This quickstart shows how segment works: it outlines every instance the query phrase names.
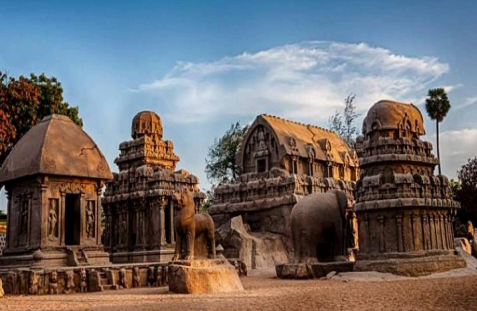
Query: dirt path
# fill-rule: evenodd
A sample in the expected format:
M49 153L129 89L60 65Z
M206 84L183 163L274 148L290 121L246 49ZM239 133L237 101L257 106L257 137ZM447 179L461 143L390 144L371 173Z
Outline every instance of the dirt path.
M61 295L28 296L6 297L0 300L0 310L101 310L105 311L122 310L138 311L147 310L218 310L222 311L237 310L393 310L477 310L477 275L469 275L448 277L409 279L377 274L355 274L339 276L329 280L279 280L273 277L273 271L254 271L252 275L242 279L246 291L238 293L209 295L176 295L167 293L167 288L148 288L112 291L108 291L101 293Z

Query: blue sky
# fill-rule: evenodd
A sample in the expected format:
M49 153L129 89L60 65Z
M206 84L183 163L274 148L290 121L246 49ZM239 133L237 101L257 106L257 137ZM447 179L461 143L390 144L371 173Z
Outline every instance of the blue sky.
M154 110L161 116L164 126L164 137L173 141L181 161L178 166L200 177L203 188L208 187L204 172L207 147L235 121L250 122L260 113L270 113L323 126L327 125L328 116L343 105L343 99L351 92L355 93L359 111L363 113L375 102L383 98L408 101L422 106L428 87L447 87L453 108L442 125L442 144L443 172L451 177L467 158L477 154L477 82L476 73L477 27L474 18L477 14L477 4L470 1L363 1L101 1L8 1L0 2L0 68L15 76L32 72L56 76L64 85L66 101L79 107L85 130L94 138L109 161L112 170L118 171L113 162L120 142L130 138L130 122L136 112L146 109ZM434 123L426 119L427 140L435 141Z

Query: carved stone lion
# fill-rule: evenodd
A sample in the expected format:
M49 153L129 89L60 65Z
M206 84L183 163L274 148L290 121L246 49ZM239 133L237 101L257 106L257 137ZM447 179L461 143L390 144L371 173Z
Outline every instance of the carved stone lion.
M207 214L195 214L195 204L191 192L185 187L179 192L172 196L178 210L177 214L174 218L174 226L176 238L176 246L174 256L172 260L178 260L182 259L189 260L194 260L194 250L196 239L199 235L204 234L208 245L208 258L215 258L216 253L215 248L215 241L214 224L211 216ZM182 248L185 241L185 256L182 256Z

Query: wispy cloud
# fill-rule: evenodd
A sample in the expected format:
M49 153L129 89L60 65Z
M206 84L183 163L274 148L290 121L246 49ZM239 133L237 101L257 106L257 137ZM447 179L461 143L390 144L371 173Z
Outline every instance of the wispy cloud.
M462 104L456 106L456 109L462 109L462 108L470 106L477 103L477 96L473 96L475 97L468 97L464 100Z
M440 61L434 57L410 57L396 54L389 50L370 46L364 43L354 44L331 42L305 42L298 44L285 45L253 53L245 53L209 62L180 62L162 78L136 87L133 92L145 92L157 97L168 106L167 117L178 122L200 122L226 115L254 115L265 112L292 118L307 119L315 123L326 121L329 115L343 104L343 99L350 93L356 93L358 109L364 110L380 99L393 99L414 102L422 100L428 86L449 70L449 65ZM449 85L449 90L456 87Z

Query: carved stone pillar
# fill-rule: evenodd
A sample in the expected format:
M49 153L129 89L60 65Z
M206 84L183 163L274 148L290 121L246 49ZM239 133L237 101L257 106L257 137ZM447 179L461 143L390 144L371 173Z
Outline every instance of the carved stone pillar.
M12 216L11 212L12 208L12 199L10 189L6 188L5 192L7 200L7 223L12 223ZM12 227L14 226L7 226L7 230L6 243L5 249L9 249L13 248L14 244L13 242Z
M45 183L41 183L40 186L40 193L41 215L41 227L43 228L47 228L49 227L48 222L49 211L50 207L50 203L48 199L47 194L48 185ZM48 234L49 234L48 230L41 230L41 242L40 242L42 246L46 245L48 242ZM59 221L58 226L60 222Z
M402 226L402 222L403 218L402 215L396 215L396 219L397 235L397 248L398 252L402 252L403 250L403 239Z
M61 197L60 202L60 206L59 219L59 223L61 223L60 228L60 245L65 245L65 217L66 193L64 192L60 192Z
M165 210L167 203L167 201L163 196L160 201L159 210L160 216L159 214L160 222L160 243L161 245L165 245L166 244L165 215Z
M427 214L423 214L422 216L422 220L423 238L423 245L424 250L429 250L430 248L430 240L429 231L428 216Z
M82 245L87 241L86 236L86 205L85 194L82 190L80 193L80 219L80 235L79 244Z
M174 222L174 203L171 199L170 206L170 220L169 218L170 224L170 229L171 243L175 243L175 239Z
M95 229L96 245L101 245L101 241L102 233L101 225L102 207L101 196L103 185L102 181L97 184L96 193L96 201L95 222Z
M420 231L419 215L417 214L413 214L411 215L412 223L412 230L414 246L414 251L418 251L421 250L421 237L422 235Z
M379 252L385 252L385 242L384 223L384 216L382 215L378 215L377 218L379 227Z
M453 249L454 247L453 237L452 222L452 218L450 214L446 215L446 223L448 246L449 249Z

